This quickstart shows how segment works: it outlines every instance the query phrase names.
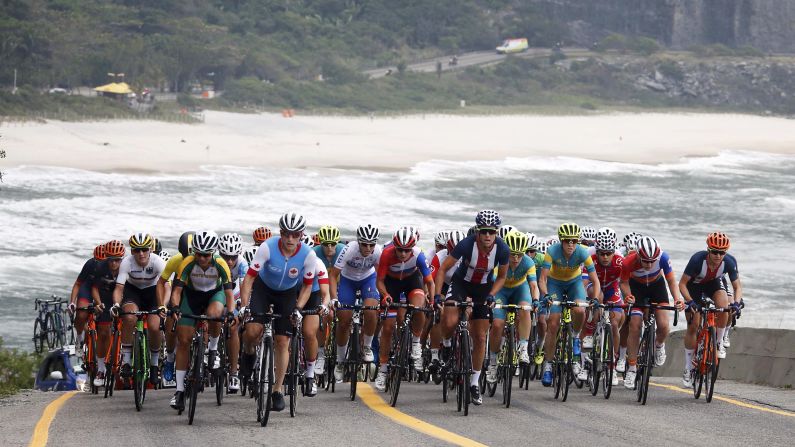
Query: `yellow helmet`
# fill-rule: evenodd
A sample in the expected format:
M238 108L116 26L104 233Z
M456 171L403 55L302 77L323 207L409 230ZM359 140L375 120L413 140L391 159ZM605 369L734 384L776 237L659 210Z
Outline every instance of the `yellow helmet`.
M514 253L523 254L527 251L529 239L526 235L518 231L511 231L505 236L504 240L508 246L511 253L514 254Z
M340 235L340 231L337 227L330 225L325 225L320 228L318 232L318 237L321 244L328 243L339 243L341 239Z
M139 232L132 235L129 239L129 244L131 249L152 249L154 246L154 238L150 234L146 233Z
M567 239L575 239L579 240L581 231L579 226L575 223L564 223L559 226L558 231L558 236L560 240Z

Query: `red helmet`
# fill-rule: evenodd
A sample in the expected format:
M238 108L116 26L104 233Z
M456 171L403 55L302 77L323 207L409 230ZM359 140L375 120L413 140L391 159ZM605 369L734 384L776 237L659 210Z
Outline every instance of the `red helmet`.
M266 227L262 226L254 230L253 235L254 242L258 245L271 237L272 237L272 233L270 229Z
M707 245L709 249L720 250L724 251L729 249L730 245L730 240L724 233L720 232L714 232L709 234L706 240Z
M321 244L319 235L316 233L312 235L312 240L316 246Z
M410 227L400 227L395 233L393 237L393 244L398 248L404 249L408 249L413 248L416 244L416 233L414 229Z
M126 250L125 246L122 241L118 240L111 240L105 244L104 248L106 257L109 259L112 258L122 258L126 255Z
M105 246L104 244L100 244L95 247L93 252L93 256L96 260L101 261L105 259L106 257L105 250Z

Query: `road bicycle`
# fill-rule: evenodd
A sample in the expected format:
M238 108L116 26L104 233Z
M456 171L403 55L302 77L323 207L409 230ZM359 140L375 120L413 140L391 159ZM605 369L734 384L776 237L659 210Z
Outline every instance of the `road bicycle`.
M551 301L549 306L561 306L560 320L554 354L552 362L553 380L553 387L555 400L561 397L564 403L567 399L570 384L575 381L575 376L573 368L574 357L573 348L574 336L572 324L572 314L571 309L575 307L589 307L588 303L582 302L570 301L566 299L561 301Z
M702 297L703 303L698 310L701 315L701 321L697 333L696 349L693 358L692 371L691 369L694 398L699 399L703 386L706 402L712 402L714 387L718 374L720 363L717 353L717 346L718 342L716 332L716 313L731 312L731 307L718 308L710 297Z
M657 325L655 313L651 310L672 310L675 312L674 321L674 327L678 325L678 309L673 306L669 306L652 303L640 306L633 305L629 308L639 308L648 309L645 313L643 325L641 329L641 336L637 360L637 371L635 381L635 387L637 394L637 401L645 406L648 395L649 380L652 375L655 364L654 353L656 345L655 341Z
M486 388L490 397L494 395L499 384L502 384L503 400L503 404L508 408L510 408L513 377L516 371L520 368L518 356L518 336L516 324L516 315L519 310L532 310L533 306L529 305L499 304L495 304L494 309L502 309L506 310L505 324L502 337L501 348L497 358L497 382L493 383L487 383Z
M377 311L381 308L378 306L364 306L362 303L361 293L357 289L355 301L353 305L337 305L337 310L353 310L352 318L351 331L348 343L346 355L343 363L345 370L345 378L350 381L350 400L354 401L356 396L357 382L359 379L359 374L364 368L364 374L362 377L366 378L369 373L369 362L364 362L362 357L361 348L362 343L361 338L362 317L363 311L371 310Z
M135 405L137 411L141 410L144 404L149 376L149 368L150 354L148 343L147 331L148 327L146 320L146 316L158 314L159 310L155 309L149 311L119 312L118 316L131 315L136 316L136 322L133 337L133 345L131 361L132 377Z
M412 335L411 324L414 313L419 312L430 313L434 310L421 307L417 307L409 303L391 303L389 309L405 309L404 317L392 338L392 347L387 366L387 389L390 394L390 404L393 408L397 403L401 382L402 380L410 381L414 370L414 362L411 356Z

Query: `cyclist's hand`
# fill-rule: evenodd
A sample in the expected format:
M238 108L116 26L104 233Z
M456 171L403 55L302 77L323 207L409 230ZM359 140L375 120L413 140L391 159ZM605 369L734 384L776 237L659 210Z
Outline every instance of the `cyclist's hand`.
M381 298L381 306L383 307L387 307L391 305L393 301L392 297L388 294Z
M495 295L488 294L490 295L487 295L485 302L490 308L493 308L495 304L496 300L494 296Z
M741 304L738 302L734 302L730 304L730 308L731 308L733 313L735 314L736 318L739 318L741 314Z
M181 312L179 306L172 306L170 310L170 314L174 317L175 320L179 320L181 317Z
M238 297L235 301L235 309L240 309L242 304L240 299Z
M540 307L540 303L539 300L533 300L532 303L531 303L534 310L539 308Z
M692 300L686 303L686 310L692 311L694 312L698 311L698 304L694 301L696 300Z
M110 310L110 312L114 317L118 317L119 315L120 310L120 306L118 303L114 303Z
M165 318L167 315L167 308L164 306L159 306L158 309L158 314L161 318Z
M680 297L679 299L675 301L675 305L676 309L680 311L684 310L685 306L685 304L684 300Z
M299 309L295 309L293 312L292 317L293 322L296 326L301 323L301 322L303 318Z
M435 294L434 297L434 305L437 309L441 308L443 301L442 295L440 294Z
M625 296L624 299L628 304L633 304L635 303L635 299L634 295L630 295L632 294Z
M548 305L553 301L551 296L549 294L545 294L543 298L543 302L544 301L546 305Z
M99 303L94 305L94 313L98 315L102 313L105 309L105 307L103 303Z
M76 304L74 303L69 303L68 307L69 313L73 314L74 315L76 311Z
M332 309L336 309L338 308L340 303L339 302L338 298L333 298L330 303L330 305Z
M317 310L319 315L324 317L328 315L330 312L329 307L324 304L320 304L322 305L319 305Z

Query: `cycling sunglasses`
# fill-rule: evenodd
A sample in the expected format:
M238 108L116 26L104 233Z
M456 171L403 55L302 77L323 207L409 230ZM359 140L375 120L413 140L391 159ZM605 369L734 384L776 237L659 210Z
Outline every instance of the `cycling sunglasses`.
M494 235L498 232L497 231L496 229L484 228L478 230L480 235Z
M726 254L726 251L724 250L717 250L712 249L708 250L710 254L714 254L717 255L722 256Z
M148 252L151 249L149 248L134 248L130 250L134 253Z

